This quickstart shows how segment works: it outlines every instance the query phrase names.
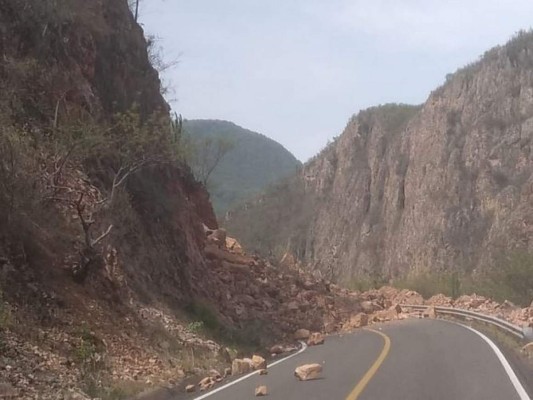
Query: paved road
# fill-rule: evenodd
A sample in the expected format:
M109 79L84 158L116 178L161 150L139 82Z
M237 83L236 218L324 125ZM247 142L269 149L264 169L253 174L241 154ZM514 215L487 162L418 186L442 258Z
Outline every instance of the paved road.
M270 368L267 376L254 375L205 398L211 400L230 400L253 399L256 386L263 384L267 386L271 400L437 400L525 400L519 394L493 349L480 336L464 327L443 321L415 319L383 325L378 331L360 330L353 334L329 337L324 345L309 348L300 354ZM293 376L294 370L299 364L317 362L324 365L323 379L299 383ZM206 395L196 393L191 399Z

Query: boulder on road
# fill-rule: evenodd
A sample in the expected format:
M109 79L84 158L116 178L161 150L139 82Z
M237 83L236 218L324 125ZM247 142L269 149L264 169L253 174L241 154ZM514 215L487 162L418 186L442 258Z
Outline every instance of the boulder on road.
M343 330L346 331L363 327L367 325L368 325L368 315L364 313L359 313L355 315L352 315L349 321L343 325Z
M253 368L256 370L265 369L267 364L265 359L262 357L258 355L253 355L252 360Z
M318 332L315 332L311 334L307 342L308 347L309 346L320 345L324 343L325 339L324 335Z
M281 345L275 345L270 348L270 354L272 354L277 355L285 352L285 350L283 346Z
M294 374L300 381L304 381L311 380L319 378L322 372L322 366L316 362L312 364L307 364L299 366L295 369Z
M188 393L195 392L196 388L195 385L194 385L191 384L186 386L185 391Z
M298 329L294 334L294 338L297 340L307 340L310 336L310 331L306 329Z
M231 374L232 375L239 375L247 373L252 371L253 369L253 363L251 359L246 358L244 359L234 359L232 363Z
M209 389L214 386L216 382L213 378L209 376L202 379L198 384L199 388L200 386L200 391L204 391Z
M219 371L213 369L209 371L209 375L217 382L223 381L222 380L223 378Z
M268 375L268 370L266 369L260 369L259 371L259 375Z
M255 396L266 396L268 394L267 387L263 385L262 386L258 386L255 390Z

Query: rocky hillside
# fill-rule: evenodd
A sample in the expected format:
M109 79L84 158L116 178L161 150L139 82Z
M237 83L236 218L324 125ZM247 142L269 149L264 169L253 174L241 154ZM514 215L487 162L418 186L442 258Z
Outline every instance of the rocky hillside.
M280 255L289 252L318 274L344 283L363 276L382 282L416 273L446 271L468 273L488 268L498 258L521 250L527 252L532 250L533 165L531 155L533 128L533 33L520 33L505 45L488 51L480 60L448 76L445 84L433 91L422 107L388 105L368 109L353 117L340 137L306 165L301 173L232 214L226 224L248 247ZM292 226L288 231L281 224L285 220Z
M186 134L190 136L193 142L201 147L204 139L222 140L229 144L231 148L214 170L208 182L208 188L216 214L221 217L231 208L265 189L271 184L295 173L301 164L293 155L280 144L265 136L240 127L228 121L212 120L185 120L183 125Z
M158 385L177 385L215 366L225 367L246 346L261 349L291 336L296 328L320 329L340 321L330 310L337 304L357 308L358 300L322 281L314 280L297 271L286 271L240 252L234 242L227 248L204 187L194 179L186 163L180 128L171 123L156 71L151 66L143 31L133 18L126 0L95 1L0 0L0 157L0 398L32 399L130 398L134 393Z

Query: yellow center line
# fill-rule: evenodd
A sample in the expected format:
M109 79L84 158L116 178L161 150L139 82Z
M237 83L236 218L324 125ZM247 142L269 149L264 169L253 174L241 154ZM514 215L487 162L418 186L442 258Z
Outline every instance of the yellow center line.
M370 381L374 376L387 356L391 346L391 342L389 337L385 334L376 330L370 329L366 329L369 331L378 334L383 337L384 341L384 346L379 356L352 391L346 398L346 400L357 400L358 398Z

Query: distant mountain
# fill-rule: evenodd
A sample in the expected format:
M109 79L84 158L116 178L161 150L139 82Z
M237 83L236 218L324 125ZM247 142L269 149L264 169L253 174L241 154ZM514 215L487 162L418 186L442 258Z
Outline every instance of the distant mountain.
M221 217L232 207L266 188L270 184L295 173L301 164L290 152L277 142L261 134L243 128L229 121L215 120L184 120L184 132L193 139L220 138L232 142L234 146L225 156L212 174L208 186L213 206L217 215Z

